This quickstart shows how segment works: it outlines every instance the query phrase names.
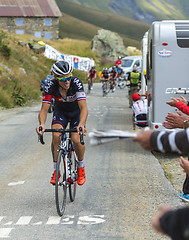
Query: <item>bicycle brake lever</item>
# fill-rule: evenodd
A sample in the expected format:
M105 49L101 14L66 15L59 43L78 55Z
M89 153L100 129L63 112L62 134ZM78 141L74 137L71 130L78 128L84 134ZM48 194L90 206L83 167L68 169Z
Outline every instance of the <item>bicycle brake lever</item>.
M41 144L45 144L44 140L43 139L43 135L38 135L38 142L41 142ZM40 133L42 131L42 127L40 125L39 129Z
M82 127L79 127L79 131L80 139L81 144L84 145L85 144L84 141L82 131Z

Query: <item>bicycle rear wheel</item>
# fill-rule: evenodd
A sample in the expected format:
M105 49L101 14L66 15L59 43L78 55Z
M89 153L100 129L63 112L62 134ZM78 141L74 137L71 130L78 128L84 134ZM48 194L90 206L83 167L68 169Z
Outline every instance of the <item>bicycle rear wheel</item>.
M77 161L76 154L74 150L72 150L70 154L70 164L69 162L70 166L69 168L70 170L71 182L69 184L69 192L70 200L72 203L75 199L76 192L77 180Z
M57 212L59 216L62 216L65 210L66 202L67 189L66 174L66 167L64 153L63 155L63 150L60 150L59 152L56 169L56 177L55 190L55 194L56 206ZM59 176L59 181L58 179Z

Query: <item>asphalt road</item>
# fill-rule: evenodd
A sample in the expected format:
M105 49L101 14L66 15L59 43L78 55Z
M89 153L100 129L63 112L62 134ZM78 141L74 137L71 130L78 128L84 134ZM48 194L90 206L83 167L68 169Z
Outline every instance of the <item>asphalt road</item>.
M174 207L182 205L177 192L166 178L159 162L151 153L144 150L136 143L132 142L132 139L121 140L98 146L90 146L88 137L85 138L86 146L85 164L86 168L86 184L77 187L76 199L73 203L67 202L65 214L61 219L56 212L54 194L54 187L49 183L53 168L50 147L51 137L48 133L43 137L46 143L44 146L38 143L35 128L38 123L37 115L40 109L40 103L34 106L8 111L0 111L0 209L0 239L29 240L58 240L62 239L95 240L105 239L110 240L119 239L136 240L145 239L150 240L169 239L158 234L151 228L151 218L157 210L160 204L166 203ZM96 84L93 90L87 97L87 101L89 112L87 127L88 132L94 129L108 129L131 130L132 126L131 120L132 110L128 107L127 90L117 89L115 93L111 93L106 97L102 97L101 84ZM50 127L52 114L48 114L47 127Z

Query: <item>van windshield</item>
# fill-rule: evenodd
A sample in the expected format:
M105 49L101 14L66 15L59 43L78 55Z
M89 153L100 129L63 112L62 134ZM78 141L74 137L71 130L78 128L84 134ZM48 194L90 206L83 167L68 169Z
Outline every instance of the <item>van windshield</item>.
M122 59L122 67L131 67L133 62L133 60L129 59L124 59L126 60Z

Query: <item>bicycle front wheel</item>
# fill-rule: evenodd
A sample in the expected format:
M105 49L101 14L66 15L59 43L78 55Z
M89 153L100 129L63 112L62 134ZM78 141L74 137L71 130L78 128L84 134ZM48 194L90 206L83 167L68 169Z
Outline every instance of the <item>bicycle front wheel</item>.
M122 89L126 87L126 81L124 79L122 82L121 80L119 87Z
M56 169L56 177L55 190L55 194L56 206L57 212L59 216L62 216L65 210L66 202L67 189L66 174L66 169L65 158L63 152L63 150L60 150L59 152Z
M103 97L106 96L106 84L104 82L102 88Z
M92 85L91 78L88 83L88 93L90 93L91 89L91 83Z
M70 156L70 169L69 167L70 171L71 181L69 184L69 190L70 200L72 203L75 199L76 192L77 180L77 161L76 154L74 150L72 150Z

